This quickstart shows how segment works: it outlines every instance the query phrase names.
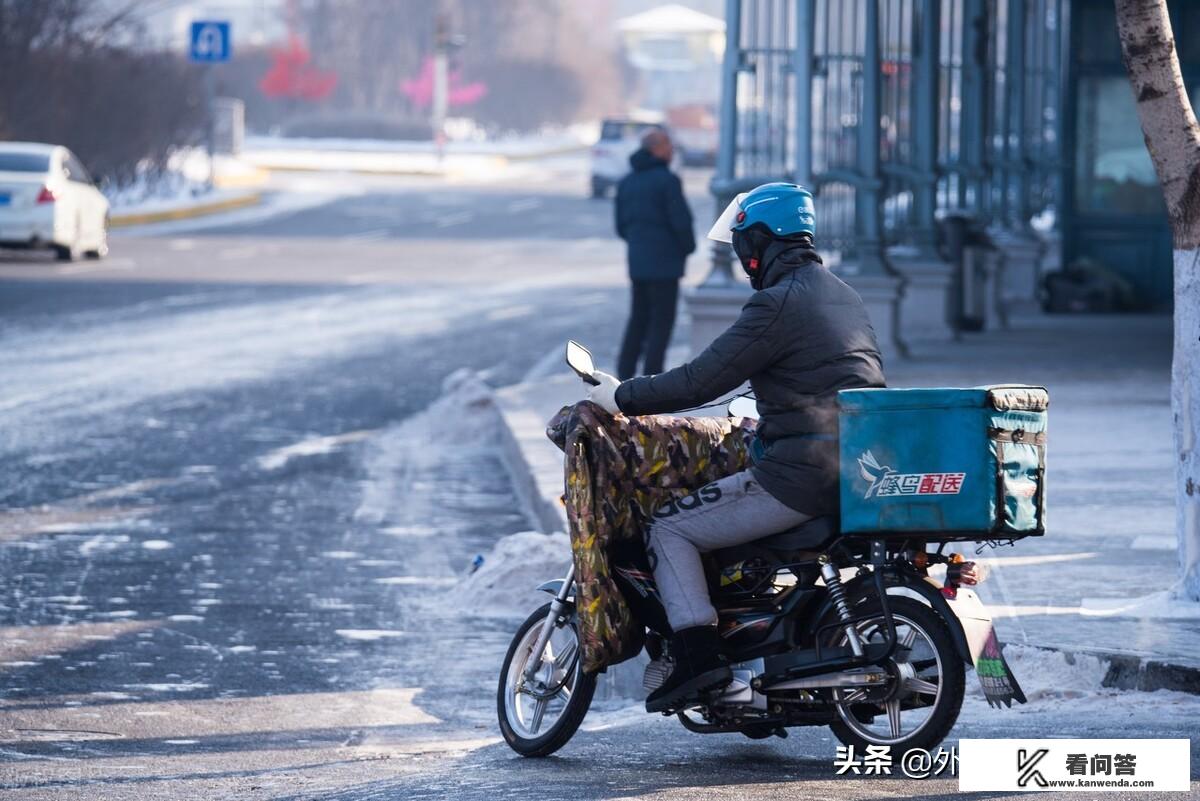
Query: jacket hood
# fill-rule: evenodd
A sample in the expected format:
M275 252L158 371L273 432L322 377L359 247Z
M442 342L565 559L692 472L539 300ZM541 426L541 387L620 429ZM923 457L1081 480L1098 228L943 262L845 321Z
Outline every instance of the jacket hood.
M634 171L642 171L660 166L666 166L667 163L652 154L644 148L640 148L629 157L629 163Z
M768 246L763 256L763 272L762 287L767 288L778 283L794 269L811 263L824 264L817 251L808 244L777 239Z

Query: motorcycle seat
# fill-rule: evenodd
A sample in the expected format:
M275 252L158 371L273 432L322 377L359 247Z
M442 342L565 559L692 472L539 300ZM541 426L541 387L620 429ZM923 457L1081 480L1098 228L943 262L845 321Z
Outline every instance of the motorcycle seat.
M757 544L775 551L820 551L837 537L838 533L838 519L832 515L814 518L794 527L757 541Z

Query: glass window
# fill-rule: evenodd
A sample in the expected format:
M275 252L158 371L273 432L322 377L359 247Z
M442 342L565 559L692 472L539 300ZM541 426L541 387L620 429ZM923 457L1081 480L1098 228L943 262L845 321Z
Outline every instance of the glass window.
M1165 205L1152 162L1146 149L1129 80L1123 76L1080 78L1078 86L1078 111L1076 123L1075 175L1076 209L1082 212L1160 216L1165 213Z
M630 140L639 139L652 128L661 127L650 123L618 120L607 120L603 122L600 138L605 141Z
M0 172L31 172L35 173L48 171L50 161L48 155L20 152L6 152L0 151Z
M1122 58L1113 2L1092 2L1090 3L1076 3L1072 10L1073 18L1070 24L1076 27L1075 41L1078 46L1076 54L1080 63L1088 64L1103 63L1121 64Z
M90 175L79 160L72 154L68 153L67 157L64 163L64 169L69 180L80 183L91 184L92 180Z

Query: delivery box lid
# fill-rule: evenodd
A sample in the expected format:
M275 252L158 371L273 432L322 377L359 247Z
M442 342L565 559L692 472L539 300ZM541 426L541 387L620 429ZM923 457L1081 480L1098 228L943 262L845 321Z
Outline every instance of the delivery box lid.
M1050 399L1045 388L1029 385L1006 384L972 388L926 388L841 390L838 394L840 410L850 413L865 413L879 411L964 408L993 409L1004 411L1046 411Z

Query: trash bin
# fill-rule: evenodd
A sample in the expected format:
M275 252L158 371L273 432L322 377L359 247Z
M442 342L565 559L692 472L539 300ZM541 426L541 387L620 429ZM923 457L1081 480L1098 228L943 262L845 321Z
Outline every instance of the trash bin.
M941 215L939 222L943 258L954 266L950 295L948 300L947 321L955 332L983 330L986 326L990 275L993 265L995 248L982 223L966 212L950 211Z

